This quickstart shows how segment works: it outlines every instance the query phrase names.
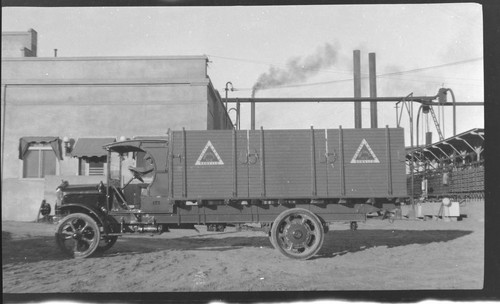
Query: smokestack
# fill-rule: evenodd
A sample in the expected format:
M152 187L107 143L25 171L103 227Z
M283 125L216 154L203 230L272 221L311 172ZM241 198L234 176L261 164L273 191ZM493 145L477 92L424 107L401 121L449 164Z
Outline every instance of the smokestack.
M360 58L360 50L354 50L353 53L353 62L354 84L354 97L356 98L360 98L361 96L361 81ZM361 102L357 101L356 101L354 105L355 123L355 128L362 128Z
M255 130L255 103L253 100L251 103L251 130ZM252 100L255 96L256 90L255 86L252 90Z
M369 53L369 77L370 93L370 97L374 97L373 98L377 97L376 72L376 57L375 53ZM377 102L373 100L370 104L371 124L371 128L378 128L377 111Z

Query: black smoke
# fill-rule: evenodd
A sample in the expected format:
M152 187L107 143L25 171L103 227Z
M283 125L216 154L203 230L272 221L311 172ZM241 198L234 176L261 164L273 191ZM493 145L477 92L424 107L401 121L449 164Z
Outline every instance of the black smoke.
M338 55L338 47L327 43L326 44L316 49L315 53L304 57L296 57L289 59L285 67L281 68L272 66L267 72L260 75L257 80L252 89L252 99L258 90L282 86L284 85L304 82L308 78L315 75L322 69L330 67L336 63Z

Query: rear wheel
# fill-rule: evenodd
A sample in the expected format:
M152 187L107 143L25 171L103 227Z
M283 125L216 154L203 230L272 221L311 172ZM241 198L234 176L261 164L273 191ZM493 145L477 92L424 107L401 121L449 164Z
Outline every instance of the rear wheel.
M315 214L308 210L299 208L295 208L283 212L277 217L272 226L271 231L271 242L276 249L286 256L293 259L308 259L315 255L320 249L324 240L324 229L320 220Z
M96 221L86 214L80 213L75 213L68 215L60 221L56 231L56 242L62 251L69 256L75 258L85 258L93 254L99 245L100 237L100 232Z

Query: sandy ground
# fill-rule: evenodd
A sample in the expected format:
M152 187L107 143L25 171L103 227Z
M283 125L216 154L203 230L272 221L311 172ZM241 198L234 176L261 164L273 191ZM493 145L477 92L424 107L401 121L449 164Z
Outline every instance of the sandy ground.
M144 292L199 291L272 291L295 290L396 290L419 289L481 289L483 285L484 237L484 206L482 202L473 202L466 205L460 212L468 216L460 221L424 220L397 220L393 223L377 218L359 224L358 231L350 231L348 223L335 223L330 226L332 230L325 235L325 242L318 255L307 261L291 260L279 254L272 246L266 234L260 231L245 230L240 232L230 227L223 233L189 230L176 230L158 235L142 234L128 235L120 238L113 248L102 255L80 260L67 259L57 248L54 238L55 225L38 223L2 222L2 253L3 293Z

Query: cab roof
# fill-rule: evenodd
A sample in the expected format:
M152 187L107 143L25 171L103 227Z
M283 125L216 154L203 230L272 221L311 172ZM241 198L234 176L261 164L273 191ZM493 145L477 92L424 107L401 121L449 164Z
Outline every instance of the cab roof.
M154 144L167 144L169 140L163 139L135 139L133 140L129 140L117 142L109 144L103 146L104 149L111 152L123 153L132 152L146 152L142 147L145 145Z

